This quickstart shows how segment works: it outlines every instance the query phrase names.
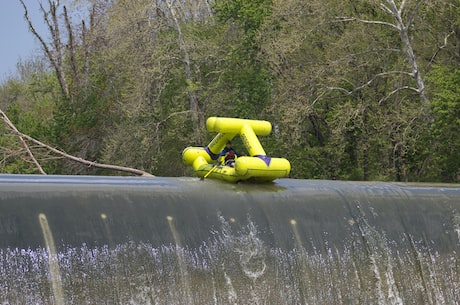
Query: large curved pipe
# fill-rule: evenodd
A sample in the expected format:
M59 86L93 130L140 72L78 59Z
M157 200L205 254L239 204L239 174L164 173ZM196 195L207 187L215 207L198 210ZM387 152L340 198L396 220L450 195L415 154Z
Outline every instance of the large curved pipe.
M0 175L0 304L9 304L293 304L457 304L460 273L460 186L433 186L370 182L349 182L281 179L269 184L230 184L209 180L201 181L195 178L148 178Z
M407 246L407 237L428 241L433 247L443 252L456 248L460 238L460 187L407 185L377 182L351 182L281 179L271 184L243 184L233 185L211 180L201 181L195 178L163 178L56 176L44 176L0 175L0 247L34 247L45 246L40 217L45 217L58 249L64 246L119 244L131 241L151 243L158 246L177 242L179 237L181 245L194 247L211 238L222 226L222 220L234 227L242 227L251 222L257 226L263 240L270 246L291 249L297 247L321 247L326 240L329 246L340 248L351 239L363 234L363 230L374 230L395 242L395 246ZM173 223L176 232L170 231Z

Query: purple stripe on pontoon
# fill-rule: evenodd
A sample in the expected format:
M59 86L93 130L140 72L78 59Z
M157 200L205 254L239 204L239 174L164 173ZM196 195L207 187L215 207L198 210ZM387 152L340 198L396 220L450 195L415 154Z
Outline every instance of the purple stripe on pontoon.
M205 150L210 156L212 160L217 160L219 156L219 154L216 154L212 153L210 149L208 148L210 147L206 147L204 148Z
M267 166L270 166L271 158L265 155L256 155L255 157L259 158L265 162Z

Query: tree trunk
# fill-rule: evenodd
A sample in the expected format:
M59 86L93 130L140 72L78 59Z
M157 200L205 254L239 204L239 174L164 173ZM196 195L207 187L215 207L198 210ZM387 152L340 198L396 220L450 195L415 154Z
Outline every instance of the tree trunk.
M395 19L396 24L404 51L409 64L411 68L411 75L414 79L416 83L416 87L418 92L420 96L421 101L425 104L429 101L428 97L426 93L425 88L424 81L420 73L418 65L415 54L412 47L408 33L409 28L413 25L413 18L417 11L421 1L419 2L409 16L407 24L404 23L402 14L405 8L406 1L403 1L398 9L394 1L395 0L385 0L389 5L389 7L382 5L385 11L391 15Z

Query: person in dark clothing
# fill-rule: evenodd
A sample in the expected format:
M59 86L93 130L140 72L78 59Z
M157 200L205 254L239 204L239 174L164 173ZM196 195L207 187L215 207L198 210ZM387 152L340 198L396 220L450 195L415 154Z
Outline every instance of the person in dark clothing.
M234 149L233 148L231 144L231 141L227 141L226 146L221 152L221 153L218 155L224 159L223 161L224 165L230 166L233 167L235 166L235 159L241 155Z

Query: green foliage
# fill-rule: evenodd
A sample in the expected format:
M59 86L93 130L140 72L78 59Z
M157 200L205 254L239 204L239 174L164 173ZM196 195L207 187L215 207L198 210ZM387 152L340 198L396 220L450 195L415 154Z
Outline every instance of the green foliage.
M429 150L433 157L431 161L433 163L431 171L439 174L438 178L442 181L449 182L456 181L460 173L460 141L459 135L460 133L460 69L447 66L441 66L437 65L430 73L427 78L433 85L433 97L431 103L431 111L433 115L433 121L429 130Z
M230 115L245 118L255 118L260 116L260 110L265 108L269 101L271 92L270 83L271 78L267 71L259 67L255 66L246 67L238 65L234 65L233 68L223 75L227 86L234 88L234 93L230 100L225 102L228 103L232 110L227 110L227 116Z
M49 143L54 143L53 128L53 119L54 105L53 98L54 94L53 89L49 82L53 79L50 74L38 74L34 73L26 80L22 80L11 78L1 87L1 99L8 102L1 107L18 130L30 136ZM24 148L19 141L18 137L4 126L2 126L2 136L0 136L0 146L3 151L3 159L0 167L0 171L6 173L38 173L37 169L28 156ZM34 155L40 162L45 172L53 172L57 165L57 161L49 157L46 151L37 148ZM27 144L33 146L31 142Z
M379 1L217 0L209 10L209 2L200 0L170 2L134 1L96 2L92 26L86 30L84 44L81 28L75 26L74 62L66 52L63 59L64 74L69 85L70 97L64 97L55 74L41 70L24 73L27 77L0 85L0 104L21 131L82 158L143 169L157 175L173 176L190 175L192 171L180 162L182 150L187 146L203 146L213 137L203 127L208 116L226 116L270 120L274 127L274 134L260 139L268 155L290 159L293 178L364 180L457 181L459 173L460 77L457 67L460 62L458 51L459 0L442 0L435 3L406 0L402 18L415 17L409 32L421 76L427 80L426 91L432 100L422 105L410 65L401 48L401 37L396 29L379 23L357 21L394 22L394 18L383 10ZM34 172L34 167L26 158L14 135L5 131L0 138L5 157L0 169L4 172ZM49 173L111 174L63 161L45 161L47 154L37 151ZM201 127L199 137L194 132L196 119ZM197 103L198 113L191 113L193 98Z
M254 40L258 30L264 22L266 17L270 14L271 8L272 0L222 0L220 1L216 1L214 6L218 19L223 22L232 21L236 22L241 28L244 34L242 38L247 47L254 47Z
M226 56L225 72L223 74L223 78L227 88L222 88L224 91L230 89L233 93L230 99L224 102L230 105L226 112L227 116L230 115L247 118L254 118L260 116L260 110L265 108L268 104L271 98L271 86L272 76L264 63L260 62L257 58L257 53L260 48L257 43L256 38L259 33L261 27L271 12L271 0L259 0L255 1L243 0L225 0L215 2L214 8L219 21L229 24L228 30L237 33L242 33L228 46L229 50ZM239 29L234 29L232 25L234 23L238 24Z

